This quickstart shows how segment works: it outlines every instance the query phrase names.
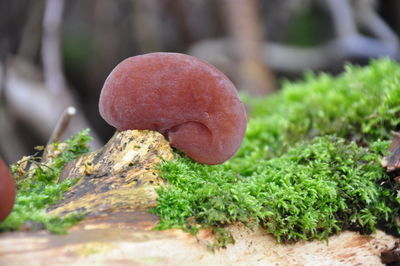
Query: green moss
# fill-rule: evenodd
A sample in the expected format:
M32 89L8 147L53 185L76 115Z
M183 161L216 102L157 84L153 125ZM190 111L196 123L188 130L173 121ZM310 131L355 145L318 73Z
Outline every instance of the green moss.
M331 134L360 142L369 142L380 138L388 140L391 136L391 131L400 123L400 68L398 64L392 61L384 59L377 61L372 61L370 66L364 68L347 65L345 73L337 77L332 77L327 74L316 75L311 73L306 74L304 81L293 83L285 82L282 91L274 96L266 99L259 99L247 100L252 108L252 120L249 124L249 128L247 136L250 140L249 145L253 145L253 141L269 146L275 152L298 141L324 135Z
M304 81L295 83L285 83L282 91L271 97L263 99L246 99L252 109L245 139L239 153L224 165L209 166L196 163L185 157L180 157L171 162L164 162L161 167L162 175L171 185L159 188L158 206L152 211L161 217L159 229L176 227L195 232L201 227L214 226L220 228L237 221L250 225L260 224L280 241L295 241L303 239L325 239L330 235L348 228L370 233L378 226L399 232L395 219L400 208L395 185L380 166L381 155L388 147L392 132L400 122L400 66L396 63L385 59L372 62L368 67L347 66L345 73L335 78L325 74L317 75L307 74Z
M18 188L16 200L13 211L7 219L0 224L0 231L13 230L19 229L25 225L33 229L41 229L45 228L55 233L64 233L66 228L70 227L82 218L82 214L78 213L72 214L64 217L54 216L49 216L46 212L46 208L55 203L63 197L63 193L70 187L78 181L76 180L67 180L58 182L60 174L66 163L89 151L88 142L92 139L88 134L90 130L86 129L65 141L66 147L59 147L60 143L53 143L55 149L59 148L61 152L58 156L54 158L52 165L48 166L44 166L39 162L40 158L29 158L30 162L38 166L30 173L20 172L15 164L11 169L17 181L17 188Z

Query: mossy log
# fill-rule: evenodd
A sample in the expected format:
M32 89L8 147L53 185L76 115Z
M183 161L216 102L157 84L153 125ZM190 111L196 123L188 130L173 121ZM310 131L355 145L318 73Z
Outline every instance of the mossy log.
M71 163L65 168L61 178L81 178L66 194L65 199L48 210L49 213L63 215L79 210L85 214L85 219L70 229L67 235L55 235L46 231L34 232L10 232L0 234L0 265L191 265L358 265L380 265L380 252L394 246L396 239L380 231L370 236L363 236L356 233L347 231L332 237L326 242L315 241L309 242L302 242L292 245L277 244L275 239L264 232L262 228L256 228L252 231L238 223L227 228L237 242L224 249L219 249L212 253L208 247L214 238L210 231L204 230L194 236L176 229L160 231L153 230L158 221L158 217L149 213L148 209L155 206L157 198L156 187L164 183L155 166L162 160L169 160L173 158L172 150L162 135L149 131L127 131L116 133L110 141L101 149L82 157Z

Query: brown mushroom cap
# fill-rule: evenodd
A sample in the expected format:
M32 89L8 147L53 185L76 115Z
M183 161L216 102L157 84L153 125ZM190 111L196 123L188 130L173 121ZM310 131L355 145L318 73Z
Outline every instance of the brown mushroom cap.
M7 166L1 158L0 161L0 222L4 220L9 214L12 211L15 199L16 190L15 186L15 182Z
M99 109L102 117L111 125L119 130L136 129L146 129L158 131L168 138L172 146L182 151L194 160L206 164L219 164L231 158L236 152L240 146L244 136L247 122L245 108L238 96L236 88L226 76L213 66L195 57L176 53L152 53L128 58L115 67L106 80L100 95Z

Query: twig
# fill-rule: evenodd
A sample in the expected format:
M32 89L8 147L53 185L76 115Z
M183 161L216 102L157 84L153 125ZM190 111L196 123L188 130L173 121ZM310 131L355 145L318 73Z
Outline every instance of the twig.
M75 107L69 106L62 114L55 127L48 141L43 153L42 158L42 162L46 161L48 152L49 145L55 142L59 142L64 134L69 125L71 121L71 120L76 113L76 111Z
M48 145L54 142L59 142L64 134L66 130L69 125L72 118L76 113L76 108L71 106L69 106L63 113L60 118L55 127L47 143L47 145Z

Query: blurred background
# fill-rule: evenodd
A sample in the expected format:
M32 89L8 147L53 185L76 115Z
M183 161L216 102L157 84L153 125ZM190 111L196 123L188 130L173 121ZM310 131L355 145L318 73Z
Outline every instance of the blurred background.
M78 111L65 133L65 138L89 126L94 137L93 148L100 147L115 131L103 121L98 113L98 99L103 84L110 71L126 57L158 51L178 52L193 55L210 62L230 77L239 90L255 97L263 97L279 90L279 79L299 79L306 70L340 73L346 61L365 65L371 58L388 57L399 60L400 1L395 0L189 0L36 0L0 0L0 154L8 163L13 163L23 155L32 154L34 146L46 144L64 110L71 105L76 107Z

